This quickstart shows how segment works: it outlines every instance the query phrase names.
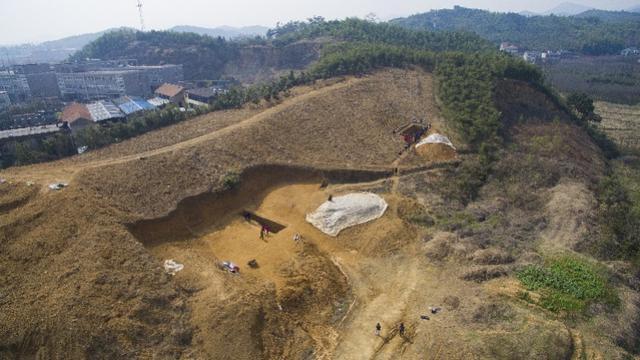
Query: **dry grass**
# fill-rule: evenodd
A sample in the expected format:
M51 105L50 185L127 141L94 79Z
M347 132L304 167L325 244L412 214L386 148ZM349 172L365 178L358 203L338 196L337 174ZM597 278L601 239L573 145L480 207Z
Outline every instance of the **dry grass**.
M600 128L620 146L627 149L640 150L640 105L633 106L603 102L595 102L596 113L602 117Z

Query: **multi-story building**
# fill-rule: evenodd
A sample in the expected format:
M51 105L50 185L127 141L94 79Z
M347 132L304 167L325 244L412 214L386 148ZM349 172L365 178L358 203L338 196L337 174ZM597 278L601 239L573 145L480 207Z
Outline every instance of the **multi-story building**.
M182 65L165 65L161 66L128 66L117 68L80 72L57 73L57 82L61 96L66 99L87 100L116 98L124 95L147 96L152 94L154 89L166 82L182 80L183 76Z
M147 79L150 87L150 92L152 92L164 83L178 83L184 79L183 66L181 65L163 65L161 66L135 66L127 67L127 69L136 70L142 72Z
M8 95L12 102L18 102L25 101L31 98L31 94L27 79L25 75L21 74L17 74L11 71L0 72L0 91L5 91Z
M11 104L10 98L9 97L8 92L4 91L0 91L0 110L4 109L10 106Z

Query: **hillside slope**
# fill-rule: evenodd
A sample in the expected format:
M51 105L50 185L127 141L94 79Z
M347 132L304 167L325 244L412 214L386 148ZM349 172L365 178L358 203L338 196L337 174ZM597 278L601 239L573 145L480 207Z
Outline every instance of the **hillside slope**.
M0 322L0 353L1 357L80 358L353 358L470 358L622 358L631 352L636 336L630 329L638 325L637 294L617 269L612 284L622 295L618 309L595 301L589 311L591 321L571 320L543 308L533 290L528 301L520 295L526 290L516 279L519 269L561 252L575 255L595 211L592 187L606 172L605 158L583 129L573 124L552 99L525 83L511 80L497 84L496 105L502 114L508 146L498 152L493 175L481 186L476 199L458 197L476 159L472 153L445 160L417 156L413 149L403 153L403 141L393 130L415 119L427 119L432 131L455 137L439 112L432 74L413 69L388 69L364 76L333 79L294 89L280 103L209 114L87 154L53 163L7 169L0 173L8 182L0 185ZM382 219L345 230L336 238L325 235L304 221L305 215L331 197L358 191L376 192L390 205ZM283 226L282 230L259 239L260 226L241 217L246 210ZM186 265L176 276L166 275L161 266L169 258ZM215 265L227 259L240 265L240 274L229 274ZM70 182L62 191L50 191L45 186L55 179ZM375 323L382 323L381 337L373 334ZM407 326L404 335L397 332L400 322ZM302 243L291 240L296 233L302 234ZM442 308L431 315L429 305ZM257 268L246 265L255 258Z

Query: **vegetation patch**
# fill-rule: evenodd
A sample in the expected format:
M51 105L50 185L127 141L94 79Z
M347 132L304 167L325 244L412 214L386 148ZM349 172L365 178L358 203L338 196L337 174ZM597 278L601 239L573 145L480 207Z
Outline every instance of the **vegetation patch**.
M599 207L598 211L599 227L599 233L593 237L599 240L594 243L596 253L605 258L629 260L634 261L636 265L640 265L640 169L635 165L616 164L613 174L603 179L598 186L598 195Z
M398 214L401 218L410 223L420 226L426 227L430 227L434 225L435 221L433 218L421 204L416 201L411 199L408 199L401 202L398 208Z
M537 304L553 312L568 312L572 313L583 312L591 303L600 303L608 305L617 305L619 300L616 293L609 283L602 270L582 260L571 257L562 257L550 261L544 266L530 265L517 272L517 276L527 290L539 292L541 296Z
M222 183L224 191L225 190L231 190L235 188L240 184L241 180L240 176L237 172L233 171L230 171L225 174L222 179Z

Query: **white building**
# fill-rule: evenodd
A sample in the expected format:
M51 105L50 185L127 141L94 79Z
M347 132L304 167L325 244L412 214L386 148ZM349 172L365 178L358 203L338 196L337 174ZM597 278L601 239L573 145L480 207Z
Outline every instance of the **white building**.
M512 55L516 55L519 54L519 48L515 45L507 42L503 42L500 46L500 51L508 53Z
M540 52L536 51L526 51L523 56L523 59L528 62L531 63L536 63L542 56Z

